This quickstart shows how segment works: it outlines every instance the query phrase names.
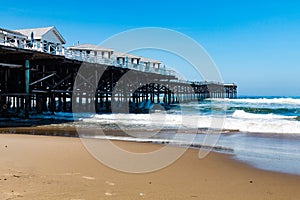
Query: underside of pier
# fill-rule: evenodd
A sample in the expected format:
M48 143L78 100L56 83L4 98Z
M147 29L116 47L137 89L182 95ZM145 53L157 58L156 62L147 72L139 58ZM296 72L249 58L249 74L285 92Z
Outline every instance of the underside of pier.
M147 112L147 104L158 104L166 108L171 105L189 101L198 101L209 98L236 98L237 92L237 86L234 84L226 84L206 82L192 83L180 81L175 76L152 73L106 65L91 63L86 63L81 61L68 59L63 56L52 55L45 53L35 51L4 46L0 46L0 110L2 116L20 116L28 118L31 113L56 112L94 112L98 113L105 112Z

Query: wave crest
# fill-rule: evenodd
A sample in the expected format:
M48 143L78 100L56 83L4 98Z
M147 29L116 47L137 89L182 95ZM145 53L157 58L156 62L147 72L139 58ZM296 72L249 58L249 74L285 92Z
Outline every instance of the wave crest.
M233 118L250 119L295 119L298 117L294 116L287 116L272 114L273 113L267 114L257 114L245 112L244 110L236 110L232 115Z

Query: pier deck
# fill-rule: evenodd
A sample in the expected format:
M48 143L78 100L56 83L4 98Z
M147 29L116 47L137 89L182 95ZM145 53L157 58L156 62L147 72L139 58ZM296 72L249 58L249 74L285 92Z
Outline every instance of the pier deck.
M117 65L87 62L68 58L62 55L53 55L48 53L8 46L0 45L0 111L2 115L15 115L29 117L29 113L41 113L47 111L52 113L61 111L66 112L72 112L73 110L85 112L125 112L129 110L132 112L140 112L142 102L160 103L166 105L190 101L197 101L209 98L236 98L237 94L237 86L234 84L227 84L208 82L191 82L179 80L176 76L171 73L140 70L129 67L121 67ZM80 70L83 65L86 70L82 73Z

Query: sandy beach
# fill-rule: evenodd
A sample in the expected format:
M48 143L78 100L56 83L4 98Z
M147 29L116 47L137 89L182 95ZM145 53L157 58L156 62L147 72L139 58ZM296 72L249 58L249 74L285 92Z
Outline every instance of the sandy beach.
M100 199L232 199L300 199L300 177L296 176L259 170L233 160L229 155L211 153L203 159L198 159L198 149L189 149L181 158L171 165L159 171L143 174L129 174L110 169L92 157L83 146L79 138L69 137L41 136L5 134L0 134L0 199L69 199L77 200ZM160 145L145 143L121 142L114 142L120 147L133 152L147 152L161 147Z

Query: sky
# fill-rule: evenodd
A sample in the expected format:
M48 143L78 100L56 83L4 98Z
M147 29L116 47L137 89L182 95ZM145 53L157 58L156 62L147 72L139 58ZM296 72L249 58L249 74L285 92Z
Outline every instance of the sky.
M41 1L27 1L16 0L12 1L2 1L0 5L0 23L2 28L15 29L55 26L67 41L67 45L77 44L76 42L97 44L113 35L130 29L148 27L160 27L174 30L184 34L198 42L207 52L216 64L224 82L237 83L239 95L256 96L300 96L300 1L294 0L286 1L254 0L250 1L230 0L219 1L213 0L206 0L164 1L160 0L144 1L104 1L100 0L78 1L61 0ZM189 72L187 78L194 80L193 73ZM166 61L168 65L177 65L172 61ZM165 61L160 54L157 59ZM176 67L183 67L183 61Z

